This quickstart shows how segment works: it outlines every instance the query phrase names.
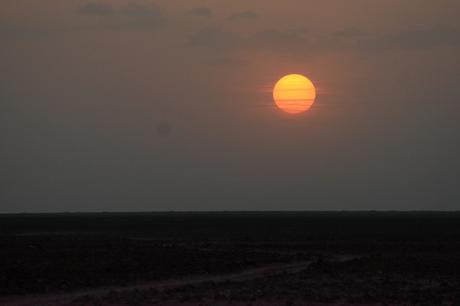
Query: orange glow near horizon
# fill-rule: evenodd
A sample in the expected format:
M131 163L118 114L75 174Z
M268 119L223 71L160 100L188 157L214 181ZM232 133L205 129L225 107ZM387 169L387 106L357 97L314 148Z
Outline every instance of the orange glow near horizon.
M286 112L292 114L296 114L304 112L310 109L314 102L316 97L316 90L312 82L304 76L299 74L291 74L283 77L277 82L273 90L273 97L277 107Z

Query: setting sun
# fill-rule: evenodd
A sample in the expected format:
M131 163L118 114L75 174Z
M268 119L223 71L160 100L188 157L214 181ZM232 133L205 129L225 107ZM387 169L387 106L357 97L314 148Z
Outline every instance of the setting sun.
M309 110L316 98L316 90L312 82L304 76L299 74L291 74L283 77L277 82L273 90L273 97L276 104L281 110L291 114L297 114Z

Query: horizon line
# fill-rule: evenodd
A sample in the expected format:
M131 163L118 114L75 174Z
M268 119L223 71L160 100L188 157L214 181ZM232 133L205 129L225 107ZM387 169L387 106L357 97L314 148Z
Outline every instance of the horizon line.
M0 215L23 215L46 214L132 214L147 213L170 214L179 213L177 214L188 213L192 214L195 213L460 213L460 210L422 210L424 209L416 210L378 210L374 209L372 210L169 210L135 211L60 211L38 212L0 212Z

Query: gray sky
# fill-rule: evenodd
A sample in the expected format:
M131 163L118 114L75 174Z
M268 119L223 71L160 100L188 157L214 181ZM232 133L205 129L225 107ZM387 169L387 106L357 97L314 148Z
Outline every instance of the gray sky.
M111 1L5 0L0 6L0 212L168 210L227 210L432 209L459 209L460 151L460 34L460 1L352 0L300 1L296 0L144 1ZM271 89L277 80L287 73L300 73L309 77L318 88L318 100L309 112L295 116L282 113L272 102Z

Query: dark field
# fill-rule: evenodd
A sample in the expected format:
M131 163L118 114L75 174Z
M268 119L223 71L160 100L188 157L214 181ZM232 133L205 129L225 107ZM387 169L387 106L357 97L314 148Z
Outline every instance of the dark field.
M34 214L0 215L0 305L111 305L368 305L460 305L460 213L400 212L312 212L274 213L111 213L89 214Z

